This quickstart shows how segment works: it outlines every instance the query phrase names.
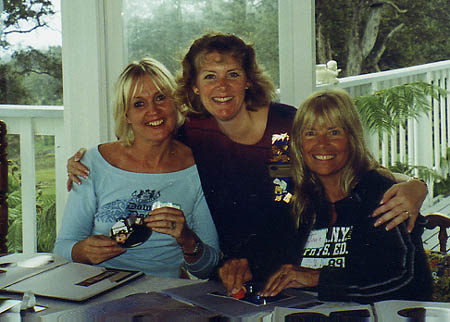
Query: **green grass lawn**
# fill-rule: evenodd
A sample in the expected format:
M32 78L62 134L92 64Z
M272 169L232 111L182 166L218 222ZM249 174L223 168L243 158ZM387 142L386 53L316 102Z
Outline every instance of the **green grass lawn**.
M42 193L48 195L55 195L55 157L54 136L46 136L40 135L35 137L36 168L36 181L37 187L42 189ZM17 164L20 162L20 152L19 135L7 135L8 145L8 159L11 160Z
M56 195L55 180L55 169L53 168L47 168L43 169L37 169L36 172L36 182L38 187L42 189L42 193L46 195Z

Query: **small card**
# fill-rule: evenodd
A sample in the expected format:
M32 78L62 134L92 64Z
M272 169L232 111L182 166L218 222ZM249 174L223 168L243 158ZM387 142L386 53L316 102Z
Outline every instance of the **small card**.
M176 204L169 202L165 202L157 201L153 203L152 206L151 210L153 210L165 207L169 207L178 209L182 209L181 208L178 204Z

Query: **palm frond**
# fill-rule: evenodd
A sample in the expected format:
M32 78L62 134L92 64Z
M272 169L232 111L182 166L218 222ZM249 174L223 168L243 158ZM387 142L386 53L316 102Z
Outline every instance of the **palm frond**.
M428 115L431 109L432 99L447 96L448 92L440 87L435 85L424 82L415 82L395 86L377 91L372 94L355 97L354 102L360 114L363 123L369 130L380 133L386 132L390 134L394 130L400 126L405 127L408 119L417 119L422 115Z
M394 172L401 173L411 176L415 176L417 170L417 176L428 182L435 181L440 181L445 179L441 174L436 171L425 166L417 165L411 165L404 163L398 162L393 165L388 167L390 171Z

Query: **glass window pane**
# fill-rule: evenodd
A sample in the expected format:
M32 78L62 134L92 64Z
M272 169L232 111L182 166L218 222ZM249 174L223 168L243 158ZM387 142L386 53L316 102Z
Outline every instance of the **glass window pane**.
M4 3L4 11L0 12L3 23L0 27L0 104L39 105L62 105L62 70L61 47L62 43L60 9L60 0L42 1L28 1L17 2L10 1Z
M206 32L215 31L233 33L254 44L258 62L262 65L272 78L278 89L279 85L278 38L278 1L268 0L124 0L125 36L126 34L129 61L138 59L145 56L150 56L162 62L174 73L179 70L181 58L193 40Z

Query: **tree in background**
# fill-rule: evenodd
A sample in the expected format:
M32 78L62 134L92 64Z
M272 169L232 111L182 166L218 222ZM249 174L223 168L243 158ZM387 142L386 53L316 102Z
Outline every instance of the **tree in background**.
M126 12L130 12L129 19L130 23L126 24L127 28L129 56L130 60L138 59L146 55L153 57L161 61L174 73L179 70L181 59L192 41L206 32L217 31L235 34L254 44L256 48L258 61L262 64L277 85L279 78L278 55L278 2L270 0L166 0L165 1L139 2L128 1Z
M316 35L317 63L324 63L331 59L337 60L343 71L340 75L345 76L355 75L416 65L450 58L450 46L448 40L450 36L450 2L446 0L417 0L413 1L405 0L336 0L332 1L316 0Z
M23 104L25 105L31 102L29 93L26 88L22 85L24 81L23 76L17 75L12 71L13 67L9 64L0 64L0 104Z
M25 50L16 51L12 56L11 62L14 66L16 74L24 77L23 85L29 90L32 101L34 105L62 105L63 92L62 83L62 58L60 46L55 46L45 50L38 50L30 48Z
M30 47L16 51L11 55L0 57L0 97L0 104L46 105L62 105L62 70L61 47L52 47L47 50L38 50ZM47 28L46 18L54 14L52 2L48 0L3 0L3 14L5 18L3 24L3 30L0 34L0 49L11 49L8 36L15 33L29 33L38 28Z
M38 28L45 27L49 27L43 18L54 14L53 7L51 0L3 0L3 12L6 16L3 22L3 31L0 35L0 47L6 48L9 44L6 38L7 38L8 34L17 33L28 33ZM29 23L29 27L25 29L20 25L25 22Z
M446 0L432 0L430 1L409 1L406 7L407 11L403 16L405 23L404 28L392 38L389 44L389 48L381 58L379 64L380 69L384 70L417 65L438 61L450 59L450 1ZM391 22L388 21L387 26Z

